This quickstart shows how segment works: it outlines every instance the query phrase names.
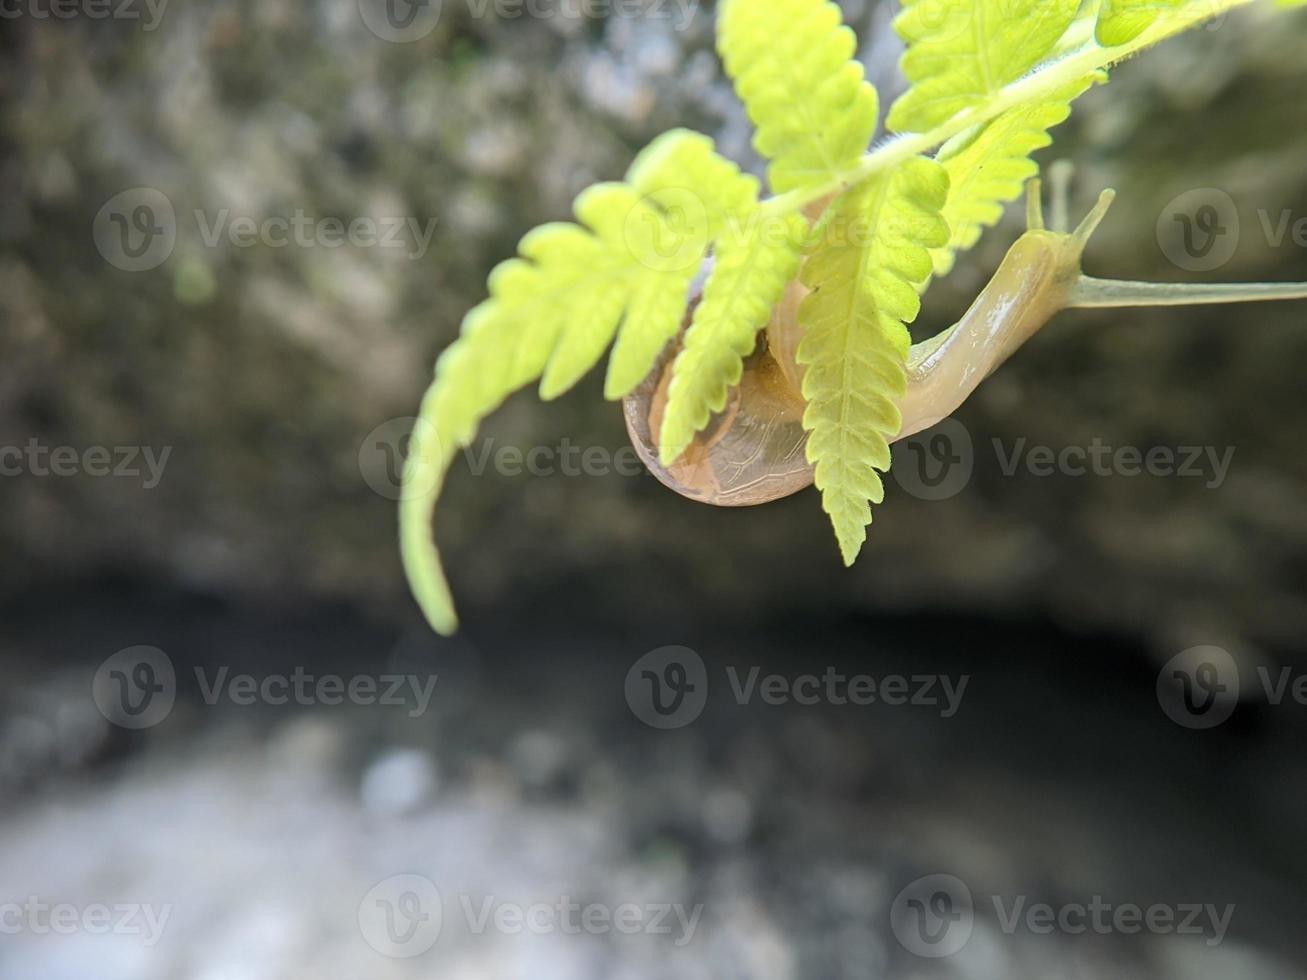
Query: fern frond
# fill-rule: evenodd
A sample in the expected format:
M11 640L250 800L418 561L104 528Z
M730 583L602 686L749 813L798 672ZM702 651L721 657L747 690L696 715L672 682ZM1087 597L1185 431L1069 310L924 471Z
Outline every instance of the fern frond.
M1095 32L1096 39L1102 46L1114 46L1127 43L1135 39L1156 22L1160 16L1183 5L1187 0L1102 0Z
M760 205L758 182L718 155L708 138L677 130L656 140L634 163L623 182L598 186L577 198L575 224L550 224L523 238L519 256L501 264L490 276L490 298L467 315L458 338L440 358L410 443L400 510L402 557L416 596L433 626L446 635L456 627L455 612L432 539L436 499L452 461L486 416L516 390L539 379L542 398L568 391L612 347L604 395L620 399L638 386L683 322L686 291L715 243L719 264L677 362L661 442L666 462L722 404L768 311L794 269L801 239L818 241L799 277L811 290L800 311L807 452L846 563L856 558L883 487L878 473L890 466L889 442L902 426L896 400L904 393L908 322L918 313L920 286L988 225L1033 169L1028 159L1096 72L1249 0L1098 0L1082 5L1080 0L906 0L895 27L909 44L902 64L911 86L890 110L890 129L905 135L864 156L878 116L877 95L853 56L856 41L830 0L721 0L718 49L758 130L754 146L770 160L769 179L778 196ZM797 212L841 193L813 236ZM778 225L786 231L777 241L757 237L758 230ZM737 224L755 230L734 241L722 237ZM922 157L953 137L936 161Z
M796 357L806 368L801 392L808 402L802 424L810 433L806 458L815 465L815 482L831 519L845 563L852 564L862 546L871 517L869 502L880 503L885 491L877 470L886 471L890 464L889 442L902 426L897 401L906 390L906 358L911 339L904 324L915 319L920 307L918 288L932 272L930 250L948 242L948 227L940 213L948 194L948 174L938 162L916 157L895 170L870 178L838 199L825 217L821 241L803 266L801 280L812 291L800 307L799 318L804 332Z
M728 390L740 382L744 359L754 348L757 334L766 324L772 310L797 271L802 248L809 231L807 222L796 214L771 221L755 220L738 235L729 235L718 243L715 265L675 363L659 440L660 460L667 467L683 453L696 433L705 427L711 415L724 409Z
M1002 215L1004 205L1020 196L1026 180L1038 172L1031 154L1053 142L1048 130L1064 122L1070 114L1072 102L1105 76L1096 75L1075 81L1048 100L1014 107L985 125L959 135L942 147L935 159L944 166L950 177L948 198L942 213L951 230L947 246L932 250L935 275L945 275L952 269L957 252L971 248L978 240L984 228L994 225Z
M569 388L598 361L616 333L619 339L606 387L610 397L621 397L641 381L682 321L687 289L712 241L730 222L744 220L756 207L759 183L716 154L708 137L676 130L656 140L633 164L624 183L599 184L579 196L574 209L580 224L554 223L527 234L519 246L520 256L498 265L489 278L490 297L466 316L459 338L438 359L434 383L427 393L410 443L401 506L401 552L414 593L436 631L448 634L458 625L432 536L435 501L455 452L471 441L481 420L516 390L542 376L541 396L551 399Z
M770 162L767 179L776 194L834 179L858 161L867 148L876 126L879 105L875 89L865 81L862 65L853 58L857 41L851 29L842 25L839 7L825 0L724 0L719 17L718 51L757 130L753 145Z
M925 132L969 108L978 105L1020 77L1051 53L1075 18L1080 0L904 0L904 8L895 21L895 30L908 45L900 67L912 85L890 108L888 127L897 132Z

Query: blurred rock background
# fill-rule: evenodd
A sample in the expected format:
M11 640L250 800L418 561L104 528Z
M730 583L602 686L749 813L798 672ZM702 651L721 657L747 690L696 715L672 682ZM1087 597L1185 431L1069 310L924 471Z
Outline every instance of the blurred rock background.
M274 2L173 2L150 31L146 21L13 19L5 28L0 276L5 444L174 446L164 479L147 493L132 481L8 480L0 531L11 590L117 569L170 578L224 594L333 596L408 611L394 547L394 506L360 478L360 449L376 426L413 413L434 358L484 291L485 275L532 225L567 216L572 196L593 181L619 177L638 148L678 124L712 133L726 153L754 166L747 124L711 49L712 11L669 1L641 16L478 17L476 4L448 2L418 41L391 44L370 32L353 0ZM858 566L843 570L814 493L746 513L711 510L672 497L648 479L514 478L456 468L443 505L442 540L464 610L475 618L544 588L591 596L586 607L677 617L700 604L743 617L758 603L868 610L942 605L1156 633L1221 631L1276 648L1295 646L1307 626L1305 466L1295 438L1306 410L1299 368L1307 352L1302 305L1063 315L959 414L978 448L973 482L948 502L922 502L892 485ZM1077 211L1110 183L1121 200L1088 257L1095 274L1145 278L1304 278L1307 248L1267 242L1257 211L1307 217L1301 30L1304 16L1246 10L1121 68L1110 86L1083 98L1054 151L1078 162ZM1229 479L1215 491L1196 479L1005 477L991 439L1053 446L1235 446ZM412 259L406 249L207 245L204 232L225 217L288 217L300 211L313 218L400 217L436 224L428 252ZM489 421L480 446L623 446L620 418L593 378L554 406L522 394ZM89 234L95 215L114 194L155 187L176 207L178 234L171 256L151 272L123 272L104 260ZM1185 273L1165 258L1155 229L1169 200L1206 186L1229 193L1243 222L1234 258L1213 274ZM930 294L918 330L942 329L973 298L1020 226L1016 214ZM888 9L855 1L846 6L886 105L898 89Z
M1163 718L1153 691L1158 662L1195 643L1226 646L1246 671L1307 661L1307 462L1298 444L1306 417L1307 305L1062 315L958 414L974 448L975 473L955 496L926 502L892 481L859 564L844 570L814 492L750 511L715 510L677 498L648 477L513 476L457 465L442 503L441 540L466 628L450 642L430 637L409 600L396 557L392 458L440 350L528 228L567 216L574 195L593 181L619 177L643 144L674 125L712 133L725 153L756 169L747 124L712 50L712 9L659 0L640 16L580 16L541 0L546 16L496 17L474 0L422 7L406 44L386 39L370 0L170 0L157 20L6 18L0 39L0 446L171 448L160 479L4 476L0 531L0 901L32 893L175 903L174 924L161 948L21 936L0 946L0 980L428 976L432 960L383 961L363 944L353 917L369 886L400 870L527 900L572 889L607 902L642 894L709 905L702 941L688 949L488 942L438 962L450 977L1122 977L1296 980L1307 960L1295 916L1303 888L1303 710L1248 703L1217 733L1190 732ZM1307 13L1240 12L1118 69L1111 85L1086 95L1044 158L1076 161L1075 214L1110 184L1121 196L1087 257L1092 275L1171 280L1307 279L1307 255L1291 228L1307 216L1307 67L1300 57ZM702 723L669 734L641 727L616 692L637 656L669 642L694 645L711 667L970 672L975 692L955 724L908 712L736 710L719 681ZM906 880L949 869L982 894L1238 904L1232 939L1217 949L1172 938L1011 939L984 913L965 956L930 962L909 955L888 931L888 907ZM204 705L188 672L221 667L251 672L431 670L442 678L431 714ZM1228 479L1004 475L1000 446L1235 447ZM525 392L489 420L473 450L625 446L620 414L593 378L548 407ZM142 642L168 650L183 681L172 716L146 733L112 727L86 694L107 655ZM435 222L428 248L242 246L213 227L294 216ZM177 241L157 268L125 272L92 234L106 203L145 188L168 198ZM1240 226L1219 269L1180 269L1164 247L1176 199L1231 202ZM1022 225L1019 207L928 296L919 335L946 327L972 300ZM887 5L843 3L885 106L900 86Z

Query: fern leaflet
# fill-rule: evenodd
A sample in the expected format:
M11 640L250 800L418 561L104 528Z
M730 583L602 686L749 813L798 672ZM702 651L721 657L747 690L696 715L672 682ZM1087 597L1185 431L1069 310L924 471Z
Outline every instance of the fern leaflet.
M796 360L806 368L802 388L807 404L802 424L810 433L807 455L846 564L852 564L862 546L871 517L869 502L883 501L883 485L876 471L890 468L889 442L902 425L897 402L906 389L906 358L911 339L904 324L914 319L920 308L919 288L933 271L929 249L944 246L950 231L940 213L948 194L948 174L939 163L916 157L895 170L870 178L840 198L826 215L819 244L802 269L801 280L811 291L798 313L804 330Z
M771 162L768 171L770 187L776 194L834 179L858 161L867 148L877 123L878 101L874 88L864 80L863 67L853 57L857 41L850 29L842 25L839 7L825 0L724 0L719 18L718 51L757 130L753 145Z
M1038 168L1030 155L1053 142L1047 130L1067 120L1071 102L1089 89L1100 76L1092 76L1074 82L1046 101L1024 104L1009 110L987 124L962 134L945 144L935 158L944 166L950 176L949 193L942 213L950 228L950 237L946 246L932 250L935 273L942 276L952 269L957 252L971 248L978 241L983 229L996 223L1001 216L1003 205L1019 197L1026 180L1037 173Z
M684 452L694 435L706 426L711 414L724 410L728 389L739 383L745 357L754 349L757 333L766 323L785 287L797 272L801 248L808 233L808 222L795 214L774 222L756 221L738 236L729 236L719 241L714 268L674 366L666 410L659 438L660 461L669 466Z
M1078 0L904 0L904 8L895 21L895 29L908 45L900 67L912 85L894 104L888 118L888 127L897 132L925 132L953 117L959 112L982 103L1020 77L1051 53L1075 18L1079 5Z
M1184 4L1186 0L1102 0L1095 33L1097 41L1104 46L1115 46L1130 42L1147 30L1160 16Z

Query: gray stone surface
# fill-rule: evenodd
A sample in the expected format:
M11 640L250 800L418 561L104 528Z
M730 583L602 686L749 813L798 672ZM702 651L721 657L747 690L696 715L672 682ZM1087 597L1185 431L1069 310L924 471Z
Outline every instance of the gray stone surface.
M662 632L656 626L587 632L557 621L525 637L510 626L443 644L324 610L266 615L116 594L52 624L49 604L7 610L0 622L0 660L6 704L30 706L29 717L85 716L61 763L35 766L16 794L0 764L0 977L4 980L345 980L442 976L477 980L969 978L1024 980L1303 980L1307 956L1298 916L1303 891L1301 707L1251 709L1213 732L1182 729L1160 712L1137 645L975 622L766 623L753 631L699 627L680 635L703 658L708 685L698 718L670 731L643 725L623 691L628 669ZM880 679L931 672L967 683L954 713L929 704L776 704L757 693L740 702L727 670L789 679L828 670ZM129 732L95 720L90 684L104 651L146 634L170 653L178 675L175 707L156 726ZM435 672L435 694L424 712L409 704L246 704L218 679L221 670L263 682L301 670L314 678ZM569 933L551 916L537 929L476 924L488 898L494 908L559 903L565 896L578 905L700 908L693 931ZM1232 906L1224 932L1091 928L1084 933L1004 922L1025 906L1086 907L1098 897L1112 907ZM921 878L946 874L967 885L975 920L951 956L927 959L893 917ZM74 909L138 904L152 909L159 933L74 928L62 935L14 925L10 908L32 898ZM389 946L375 902L399 903L418 878L430 883L417 910L442 917L434 941ZM0 712L0 753L19 742ZM61 654L58 679L40 668Z

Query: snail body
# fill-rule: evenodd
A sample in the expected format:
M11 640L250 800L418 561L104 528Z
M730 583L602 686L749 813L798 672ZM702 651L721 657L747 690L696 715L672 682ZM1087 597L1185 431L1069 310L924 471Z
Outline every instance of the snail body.
M1031 184L1028 230L1012 245L996 272L960 321L935 337L912 346L907 357L907 388L898 405L903 421L894 442L930 428L955 412L979 385L1060 311L1066 308L1182 305L1307 297L1307 284L1159 284L1096 279L1082 275L1081 260L1086 244L1110 208L1114 193L1106 190L1079 228L1069 232L1044 228L1037 180ZM669 468L660 465L657 441L679 340L670 344L644 383L624 399L624 413L630 440L648 469L664 484L683 496L718 506L746 506L764 503L795 493L813 483L814 471L806 456L807 433L803 427L802 368L794 358L802 331L797 314L806 289L792 281L763 330L723 411L713 416L687 449ZM706 276L701 276L692 289L684 326L688 327Z

